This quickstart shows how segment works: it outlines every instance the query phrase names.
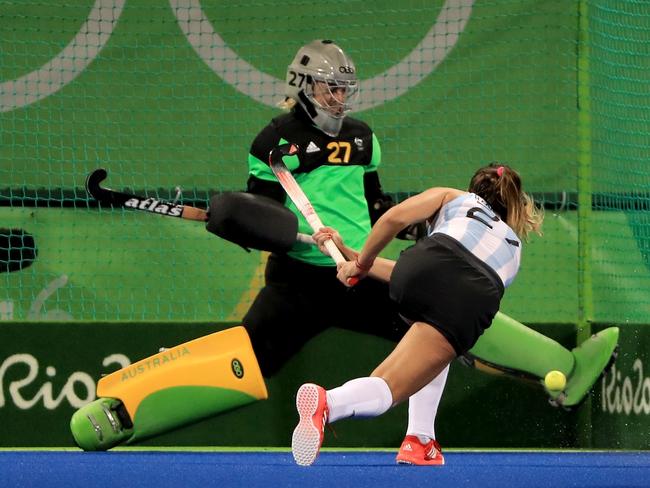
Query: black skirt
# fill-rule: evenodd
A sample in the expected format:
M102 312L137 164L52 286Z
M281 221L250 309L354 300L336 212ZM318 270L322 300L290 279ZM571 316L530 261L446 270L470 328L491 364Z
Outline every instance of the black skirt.
M446 337L458 355L462 355L473 346L485 329L489 327L499 307L504 291L503 283L496 272L475 256L457 241L446 234L435 234L419 241L413 246L402 252L393 271L390 282L390 297L399 304L400 313L410 321L421 321L433 326Z

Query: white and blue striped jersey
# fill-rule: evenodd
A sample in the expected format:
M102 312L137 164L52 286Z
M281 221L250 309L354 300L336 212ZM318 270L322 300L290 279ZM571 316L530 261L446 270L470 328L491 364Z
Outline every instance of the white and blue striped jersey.
M443 205L437 215L436 219L428 226L428 236L438 233L443 233L453 238L479 259L492 268L500 276L505 288L513 281L519 269L522 243L515 233L505 222L500 219L486 202L476 194L466 193Z

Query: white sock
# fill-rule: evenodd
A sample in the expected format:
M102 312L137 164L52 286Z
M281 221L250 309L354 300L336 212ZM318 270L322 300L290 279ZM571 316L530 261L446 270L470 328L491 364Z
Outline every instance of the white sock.
M373 417L381 415L391 407L393 402L391 391L386 382L382 378L376 377L364 377L351 380L339 387L327 391L327 399L329 411L329 421L330 423L343 418L352 417Z
M441 373L428 384L409 398L409 402L407 435L413 435L418 436L423 443L428 441L428 439L435 439L435 420L449 370L449 364Z

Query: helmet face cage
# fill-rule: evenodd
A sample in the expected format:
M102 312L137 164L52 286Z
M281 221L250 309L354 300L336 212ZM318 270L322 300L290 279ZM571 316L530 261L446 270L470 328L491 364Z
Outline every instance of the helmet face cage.
M344 117L347 113L351 111L358 94L358 84L356 80L350 81L331 79L319 78L311 76L311 83L307 83L305 87L305 94L310 100L315 105L328 112L335 117Z
M358 95L358 85L354 63L339 47L330 41L317 40L305 46L299 50L287 71L286 88L285 94L301 105L317 127L327 134L333 136L338 135L344 117L351 110Z

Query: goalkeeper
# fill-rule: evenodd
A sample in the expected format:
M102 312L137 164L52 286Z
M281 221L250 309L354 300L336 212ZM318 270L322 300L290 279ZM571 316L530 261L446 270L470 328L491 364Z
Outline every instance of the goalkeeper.
M299 157L285 157L284 161L310 200L320 218L349 237L351 247L361 247L374 221L393 204L382 190L377 170L381 160L381 151L377 137L364 122L347 116L358 94L358 83L355 64L337 45L329 41L317 40L301 48L288 68L285 100L282 105L289 112L272 120L253 141L249 157L248 193L269 197L285 205L298 216L300 232L311 233L309 226L286 195L267 164L269 151L285 142L295 143L302 149ZM297 242L287 253L274 253L269 256L265 274L266 281L242 322L248 331L263 374L267 377L273 375L312 338L333 325L331 317L318 312L336 307L345 321L335 324L342 328L375 335L396 342L407 332L408 326L399 316L396 305L390 300L387 284L369 279L348 291L336 280L336 269L330 257L324 255L314 246ZM434 383L414 401L410 414L412 421L409 428L423 435L435 437L433 422L448 372L446 368Z

